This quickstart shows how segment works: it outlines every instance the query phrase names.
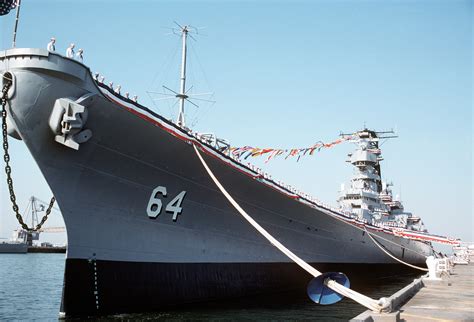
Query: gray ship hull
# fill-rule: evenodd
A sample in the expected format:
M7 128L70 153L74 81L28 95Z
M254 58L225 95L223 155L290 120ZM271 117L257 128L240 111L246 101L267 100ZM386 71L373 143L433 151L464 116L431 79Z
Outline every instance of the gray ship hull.
M301 278L309 281L309 277L252 228L232 207L211 180L195 154L193 144L198 146L209 166L229 192L253 218L287 247L317 268L337 265L350 276L349 267L378 264L383 267L397 263L381 251L369 238L359 223L303 198L264 178L143 107L109 93L93 80L87 67L75 61L37 49L17 49L0 54L0 72L14 74L14 93L9 101L10 121L32 154L55 196L63 214L68 236L68 245L62 307L61 311L68 315L85 315L156 310L164 306L260 293L288 288ZM92 138L75 150L58 143L48 124L57 98L76 100L85 95L93 95L87 106L88 114L86 128L92 130ZM400 238L378 227L368 227L390 253L408 262L422 265L432 250L429 244ZM161 197L164 209L153 219L146 215L152 193L157 186L166 187L167 195ZM176 221L164 207L182 191L186 191Z
M0 243L0 254L5 253L19 253L26 254L28 249L28 248L26 243L13 243L4 242Z

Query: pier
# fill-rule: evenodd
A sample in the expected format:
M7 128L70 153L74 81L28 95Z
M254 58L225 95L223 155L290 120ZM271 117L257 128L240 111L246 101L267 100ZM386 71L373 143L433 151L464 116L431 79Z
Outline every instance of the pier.
M351 320L352 322L371 321L461 321L474 320L474 262L467 265L455 265L452 272L449 276L443 276L443 280L437 281L428 280L424 277L419 278L398 292L391 296L393 303L393 313L385 314L377 314L370 311L366 311Z

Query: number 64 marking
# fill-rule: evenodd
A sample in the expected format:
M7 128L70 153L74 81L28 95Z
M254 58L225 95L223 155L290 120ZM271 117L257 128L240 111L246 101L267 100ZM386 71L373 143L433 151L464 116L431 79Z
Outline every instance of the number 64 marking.
M163 197L167 197L167 191L166 187L158 186L153 191L150 198L147 208L147 213L150 218L155 219L160 215L162 208L162 202L159 197L160 193ZM173 218L172 216L173 221L177 221L177 217L182 211L181 205L186 194L186 191L182 191L169 202L166 206L165 211L168 212L173 213Z

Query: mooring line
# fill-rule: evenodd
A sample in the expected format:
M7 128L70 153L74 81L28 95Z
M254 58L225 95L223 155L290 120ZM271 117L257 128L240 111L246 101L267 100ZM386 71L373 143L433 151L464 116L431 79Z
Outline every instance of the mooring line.
M362 227L350 223L345 220L342 219L329 213L322 211L329 216L344 223L362 231L364 231L368 232L366 228L366 225L362 225ZM426 257L427 256L422 253L417 251L399 244L381 236L376 235L378 236L377 237L387 242L395 245L405 249L406 250L420 255L424 257Z
M392 241L381 236L376 235L377 237L378 238L383 240L396 246L398 246L408 251L410 251L419 255L426 258L427 257L426 255L422 253L407 247ZM365 230L368 234L372 234L373 236L373 233L370 233L366 228L366 226L365 225L363 230Z
M320 272L293 253L276 239L261 226L249 215L239 205L226 190L218 180L202 157L195 143L193 147L202 164L213 181L228 200L241 215L262 235L274 246L289 258L314 277L322 276L322 273ZM324 281L324 284L339 294L348 297L369 309L375 312L380 312L390 309L390 303L387 303L386 299L382 298L378 301L350 289L330 279Z
M373 236L372 238L372 233L370 233L364 226L364 229L369 237L374 243L376 245L386 254L395 260L403 264L416 269L424 271L429 271L428 269L413 265L403 261L400 259L399 259L386 250L377 242Z

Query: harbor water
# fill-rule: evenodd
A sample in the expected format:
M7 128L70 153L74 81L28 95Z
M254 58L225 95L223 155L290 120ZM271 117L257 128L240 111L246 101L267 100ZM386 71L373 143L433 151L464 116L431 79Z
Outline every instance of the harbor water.
M0 254L0 320L57 320L59 311L64 271L65 258L64 254ZM321 306L311 302L305 294L305 290L301 290L276 296L268 296L257 298L241 299L208 305L200 305L196 307L179 310L175 309L156 313L119 315L106 317L110 319L123 320L139 319L144 320L154 319L163 320L315 320L346 321L364 311L364 307L346 298L333 306ZM409 283L421 274L415 272L404 272L386 277L363 276L353 287L372 298L379 298L383 296L389 296Z

